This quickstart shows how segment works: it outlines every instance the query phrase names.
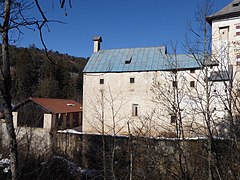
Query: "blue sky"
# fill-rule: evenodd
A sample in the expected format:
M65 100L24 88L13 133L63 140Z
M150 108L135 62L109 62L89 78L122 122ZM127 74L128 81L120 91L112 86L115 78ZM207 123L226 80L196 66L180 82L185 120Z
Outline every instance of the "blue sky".
M48 49L62 53L66 53L73 56L82 57L87 57L91 56L93 49L92 37L95 35L101 35L103 38L102 49L127 48L137 47L156 46L164 44L168 45L171 41L179 45L178 49L181 53L181 45L187 32L187 22L190 21L194 22L195 13L197 9L197 5L202 1L200 0L119 0L72 0L72 8L67 7L67 16L65 16L65 11L59 8L57 2L53 6L51 1L43 1L42 6L44 9L48 18L64 22L64 24L56 23L50 23L49 26L50 32L46 31L44 33L44 39ZM34 43L37 47L42 48L42 46L37 32L32 30L23 29L23 34L19 40L15 44L16 46L27 47L31 44ZM230 0L215 0L214 5L215 12L219 10L232 1ZM34 10L33 15L39 15Z

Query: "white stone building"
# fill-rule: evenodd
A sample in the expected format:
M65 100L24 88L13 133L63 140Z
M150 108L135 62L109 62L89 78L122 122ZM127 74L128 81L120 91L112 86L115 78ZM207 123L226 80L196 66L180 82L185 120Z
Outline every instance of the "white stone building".
M204 123L202 119L197 118L199 115L190 113L195 106L196 98L204 94L203 88L200 87L198 81L203 79L201 72L203 67L203 58L198 55L169 55L166 51L166 47L163 46L159 47L133 48L105 50L101 50L97 47L94 47L95 52L91 57L84 70L83 114L83 132L88 133L93 133L122 135L133 134L161 136L167 133L169 136L175 132L176 122L183 117L185 125L191 127L191 132L193 132L193 127L203 126ZM94 39L94 45L98 47L102 40L100 36ZM198 95L196 97L194 91L198 91ZM181 116L178 112L182 108Z
M175 54L170 55L164 46L158 47L133 48L104 50L99 49L102 38L98 36L94 38L94 52L87 64L84 70L83 109L83 132L88 133L93 133L121 135L136 134L154 136L186 134L184 136L200 136L209 134L207 125L211 126L210 131L217 135L227 133L230 125L229 118L236 119L236 113L237 105L232 103L236 101L234 94L240 85L237 80L238 63L240 65L240 29L240 18L239 1L234 1L217 13L208 17L207 20L212 27L212 58L205 55L187 54L183 55Z
M212 59L219 61L219 66L214 68L214 76L219 78L228 79L228 81L223 81L225 82L217 86L219 90L221 86L226 92L227 90L228 98L226 101L226 105L225 109L231 112L226 113L228 123L231 127L231 123L237 126L239 125L239 115L240 111L239 107L240 83L240 74L239 76L240 68L240 8L240 0L234 0L222 9L216 13L206 18L208 22L212 28Z

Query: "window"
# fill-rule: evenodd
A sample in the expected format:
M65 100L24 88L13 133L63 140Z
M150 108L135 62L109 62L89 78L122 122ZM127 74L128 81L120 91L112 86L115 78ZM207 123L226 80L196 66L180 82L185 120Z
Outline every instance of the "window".
M190 87L195 87L195 81L190 81Z
M138 104L133 104L132 107L132 116L138 116Z
M195 69L190 69L190 73L195 73Z
M125 61L125 64L130 64L132 59L132 56L130 59Z
M176 74L177 73L177 69L173 69L173 70L169 72L172 74Z
M233 3L233 7L235 7L239 6L240 3L234 2Z
M135 83L135 78L130 78L130 83Z
M171 123L176 123L177 118L176 115L171 115Z
M100 84L104 84L104 79L100 79Z
M172 86L176 88L177 86L177 81L173 81L172 84Z
M235 26L236 32L236 36L240 35L240 24L239 24Z
M240 65L240 54L237 54L236 57L236 65Z

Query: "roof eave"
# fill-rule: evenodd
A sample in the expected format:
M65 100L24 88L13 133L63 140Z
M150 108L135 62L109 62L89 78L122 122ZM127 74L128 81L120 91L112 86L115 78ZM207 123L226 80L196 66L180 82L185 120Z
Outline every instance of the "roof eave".
M212 25L212 22L218 20L226 19L235 17L239 17L240 15L240 11L236 11L238 12L233 12L225 14L218 15L214 15L206 17L206 21L211 25Z
M203 67L201 66L193 66L191 67L184 67L178 68L180 67L174 68L162 69L150 70L146 70L130 71L103 71L99 72L101 71L97 72L84 72L85 74L88 73L124 73L139 72L150 72L163 71L161 72L168 71L175 71L173 70L181 71L195 69L200 69Z

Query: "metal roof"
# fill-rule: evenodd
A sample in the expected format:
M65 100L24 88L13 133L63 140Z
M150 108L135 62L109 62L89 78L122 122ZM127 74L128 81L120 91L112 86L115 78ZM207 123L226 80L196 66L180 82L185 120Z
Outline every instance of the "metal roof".
M215 72L211 72L209 79L209 81L217 82L218 81L228 81L232 79L231 75L229 71L217 71L219 72L213 71Z
M234 0L222 9L216 13L212 15L211 15L206 18L209 23L211 24L213 20L223 19L227 18L236 17L240 16L240 0Z
M134 72L147 71L170 70L183 69L200 68L202 63L200 63L191 55L186 55L182 54L178 55L172 55L166 54L166 46L161 46L159 47L132 48L119 49L105 50L101 50L97 52L93 53L93 54L89 60L83 71L86 73L90 72L94 73L101 72Z
M82 111L82 105L72 100L68 99L60 99L42 98L29 98L24 101L23 101L14 107L14 111L21 107L29 102L33 101L35 103L39 105L48 111L52 113L65 113L74 112L78 112Z

